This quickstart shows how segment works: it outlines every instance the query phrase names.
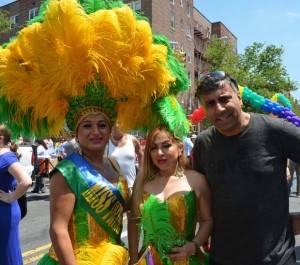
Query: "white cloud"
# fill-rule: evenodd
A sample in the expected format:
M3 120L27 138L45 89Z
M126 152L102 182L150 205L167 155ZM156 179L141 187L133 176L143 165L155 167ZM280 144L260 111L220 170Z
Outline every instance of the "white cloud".
M295 17L300 17L300 13L291 12L287 12L286 15L288 17L294 18Z

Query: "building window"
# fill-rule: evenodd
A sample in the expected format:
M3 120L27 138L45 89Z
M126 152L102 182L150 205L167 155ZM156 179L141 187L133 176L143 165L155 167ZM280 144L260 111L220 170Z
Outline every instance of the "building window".
M172 51L173 50L177 50L178 42L174 40L171 40L170 43Z
M192 76L190 72L188 72L189 84L190 87L192 83Z
M187 26L187 36L190 41L192 37L191 36L191 26L189 23Z
M11 29L17 27L19 22L19 15L13 15L15 16L11 16L10 19L11 23L10 27Z
M29 20L30 20L37 16L38 14L38 10L40 9L36 8L32 8L34 9L30 9L29 12Z
M191 15L191 10L189 2L187 5L187 16L190 17Z
M141 0L137 0L139 1L133 1L135 2L128 3L129 8L130 7L137 12L141 12Z
M12 42L16 37L17 36L13 36L9 38L9 42Z
M180 52L184 52L184 44L181 44L180 48Z
M171 28L174 29L175 29L175 16L173 12L171 14Z
M171 0L171 2L174 6L174 0Z
M183 19L181 19L180 24L181 30L184 31L184 24Z
M185 97L184 93L181 93L181 104L184 105L185 101Z
M192 97L190 93L188 96L188 110L190 110L191 112L192 108Z
M209 40L210 38L210 30L208 26L207 28L206 36Z
M180 6L183 7L183 0L180 0Z
M191 63L192 59L192 53L190 48L188 48L187 55L187 62L190 63Z

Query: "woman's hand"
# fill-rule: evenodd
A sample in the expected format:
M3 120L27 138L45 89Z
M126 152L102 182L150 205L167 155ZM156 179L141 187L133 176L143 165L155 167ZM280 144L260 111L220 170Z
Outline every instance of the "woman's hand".
M6 191L0 190L0 200L6 203L10 204L12 203L11 200L11 193L9 190L9 193L4 192Z
M133 265L136 264L139 260L140 259L136 256L137 257L131 257L130 255L130 258L129 265Z
M184 246L180 247L175 247L170 250L175 253L166 255L168 257L169 257L172 262L174 262L188 259L190 256L195 254L196 250L196 248L193 242L186 242L186 244Z

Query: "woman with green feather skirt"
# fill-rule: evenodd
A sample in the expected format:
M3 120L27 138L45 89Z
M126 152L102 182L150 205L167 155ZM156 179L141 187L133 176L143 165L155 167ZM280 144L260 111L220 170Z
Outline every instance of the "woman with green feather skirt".
M182 140L175 137L173 133L164 125L159 125L152 130L147 137L142 170L137 177L133 190L132 205L129 222L128 232L130 260L130 264L136 264L140 258L138 253L139 237L139 232L143 231L143 245L141 253L149 246L151 250L147 257L147 263L156 265L173 264L179 265L196 264L209 264L209 260L208 253L204 252L202 246L208 239L210 235L213 223L211 211L211 199L209 186L204 176L192 170L186 168L186 159ZM199 229L196 229L197 223L199 224Z

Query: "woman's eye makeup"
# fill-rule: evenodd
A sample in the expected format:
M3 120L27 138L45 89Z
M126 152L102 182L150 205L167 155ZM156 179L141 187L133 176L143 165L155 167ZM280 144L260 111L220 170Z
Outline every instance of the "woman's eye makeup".
M160 148L164 149L168 149L173 145L171 143L167 143L163 144ZM158 146L151 146L150 149L151 151L154 150L158 149L160 147Z
M98 128L103 129L107 127L108 125L106 122L102 121L97 124ZM83 128L90 128L94 125L92 123L88 122L84 123L82 125Z
M81 126L85 128L90 128L91 126L91 124L86 123Z
M97 125L100 126L98 127L102 129L107 127L107 123L103 122L101 122Z

